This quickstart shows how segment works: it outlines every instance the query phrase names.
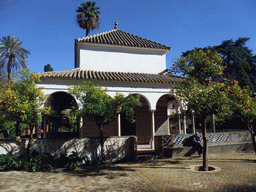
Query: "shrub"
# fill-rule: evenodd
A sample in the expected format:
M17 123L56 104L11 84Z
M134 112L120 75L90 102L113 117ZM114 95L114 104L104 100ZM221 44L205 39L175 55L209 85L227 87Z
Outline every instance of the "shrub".
M18 170L22 170L23 168L23 162L19 157L12 155L0 155L0 171Z
M83 159L78 156L77 152L74 152L73 150L72 155L71 153L68 157L68 164L67 162L66 167L68 170L72 170L74 169L78 166L82 164Z
M48 171L53 170L54 166L54 160L52 155L48 154L43 154L41 155L31 156L29 160L30 161L24 161L24 170L30 172Z
M82 164L83 160L83 158L80 158L78 155L78 153L73 151L72 154L71 153L68 157L66 154L61 154L59 158L57 159L56 160L56 167L60 168L64 168L64 167L68 169L68 170L72 170L76 168L78 166Z
M81 165L84 159L79 157L77 153L73 152L68 156L65 154L61 154L59 158L55 158L50 154L40 154L36 152L33 152L29 158L26 158L26 156L17 156L19 157L12 155L0 155L0 171L20 170L24 170L29 172L50 171L54 169L55 168L65 168L69 170L74 170L77 166Z

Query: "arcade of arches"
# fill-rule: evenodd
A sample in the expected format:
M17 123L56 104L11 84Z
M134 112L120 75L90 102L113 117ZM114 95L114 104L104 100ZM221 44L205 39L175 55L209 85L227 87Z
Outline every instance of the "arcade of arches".
M173 113L177 113L178 107L180 107L179 102L172 96L167 94L161 96L157 101L155 109L145 95L141 95L140 100L143 106L135 108L135 123L133 124L129 122L126 118L124 114L120 114L117 119L104 127L104 137L115 136L126 136L133 135L137 136L137 140L139 145L143 145L152 144L154 139L153 135L170 135L170 130L169 115ZM64 126L69 126L67 122L63 116L63 111L71 109L72 105L78 105L73 96L63 91L59 92L55 92L50 95L45 104L47 106L51 106L53 111L52 115L44 116L43 119L42 126L43 138L57 138L61 135L59 132L60 127ZM84 118L78 132L73 133L73 136L86 137L99 137L99 131L94 121L89 118ZM69 132L69 136L72 135Z

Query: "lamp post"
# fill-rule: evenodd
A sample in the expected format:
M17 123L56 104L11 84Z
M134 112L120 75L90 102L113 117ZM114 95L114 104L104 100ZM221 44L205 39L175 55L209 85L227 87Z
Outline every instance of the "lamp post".
M194 116L195 112L192 108L191 112L192 114L192 122L193 130L193 134L195 134L195 121Z

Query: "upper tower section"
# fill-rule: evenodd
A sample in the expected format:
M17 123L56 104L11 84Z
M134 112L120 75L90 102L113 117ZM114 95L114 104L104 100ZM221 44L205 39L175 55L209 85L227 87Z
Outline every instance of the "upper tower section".
M118 26L117 20L115 23L115 27L113 30L91 36L75 39L75 68L79 68L87 70L103 71L120 72L127 72L150 73L160 73L166 69L166 53L172 48L166 46L125 32L118 29L117 24Z

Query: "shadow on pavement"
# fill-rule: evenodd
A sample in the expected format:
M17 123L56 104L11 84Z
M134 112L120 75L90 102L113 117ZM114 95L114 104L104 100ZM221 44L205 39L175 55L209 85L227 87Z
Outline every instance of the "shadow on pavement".
M234 185L230 185L220 189L219 191L222 192L241 192L239 191L243 192L241 191L251 192L255 192L256 190L256 184L252 186L240 185L238 186Z
M100 176L104 176L104 174L107 178L114 179L115 177L126 176L127 176L127 172L134 172L135 170L131 168L125 167L121 167L113 165L107 165L89 166L83 166L83 165L72 171L67 171L63 174L66 174L72 176L89 177L87 176L93 177Z
M224 160L220 159L210 159L211 162L224 162L233 163L231 162L235 163L239 162L243 163L241 162L248 163L256 163L256 160L248 159L222 159Z

